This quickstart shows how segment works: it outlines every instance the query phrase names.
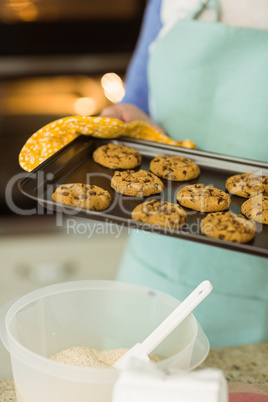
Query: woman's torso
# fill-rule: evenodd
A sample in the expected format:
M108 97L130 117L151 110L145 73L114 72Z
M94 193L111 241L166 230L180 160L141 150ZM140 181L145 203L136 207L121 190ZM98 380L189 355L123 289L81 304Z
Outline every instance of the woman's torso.
M215 12L210 9L200 15L198 19L208 21L205 25L188 20L166 30L165 19L170 13L174 16L174 7L178 6L183 7L176 10L183 21L182 11L190 14L189 5L195 6L200 2L191 0L186 1L163 0L162 14L164 26L152 49L149 72L149 87L157 101L153 112L156 119L165 111L164 119L170 126L174 138L182 139L185 132L179 129L181 124L180 112L176 113L170 112L179 105L187 111L191 109L190 114L183 117L186 128L197 130L197 140L202 131L200 145L206 144L205 135L210 130L211 140L215 136L211 151L227 153L225 147L218 149L217 138L221 109L225 110L226 119L238 118L234 133L223 128L223 135L231 141L235 133L245 142L250 136L252 141L256 136L255 131L251 131L239 111L248 93L239 93L234 97L233 86L240 77L240 71L246 71L254 91L258 80L258 89L263 97L259 100L261 109L256 111L253 106L253 116L245 114L252 122L253 127L260 122L260 142L244 149L255 159L263 159L267 153L262 148L267 138L266 110L268 110L268 98L263 90L263 83L268 84L267 70L268 58L264 50L264 59L256 59L256 65L261 67L257 76L247 71L248 62L233 70L232 65L241 62L240 56L235 60L237 52L241 52L240 41L243 46L241 55L246 57L254 68L255 62L250 55L255 53L255 44L268 48L268 31L242 29L246 27L263 28L254 26L259 19L259 12L254 8L262 5L262 13L268 10L264 1L258 0L252 4L247 0L237 0L235 7L230 0L222 2L221 22L230 25L214 24ZM142 283L165 291L181 299L187 296L189 292L200 280L209 279L215 284L213 293L198 311L197 315L214 346L261 341L268 338L268 263L267 259L221 249L162 236L145 233L133 232L120 275L121 280ZM196 101L196 92L189 94L192 83L190 74L195 74L194 67L202 78L205 71L207 83L196 81L200 98L204 95L207 100L199 111L200 103ZM224 58L227 44L232 46L234 42L237 47L233 53L228 51L227 55L231 68L223 71L222 75L217 73L217 69L222 67L214 53ZM207 87L213 92L222 77L222 91L212 100L216 102L213 110ZM201 121L195 126L192 121L199 112ZM180 58L184 53L188 64L186 69ZM160 91L154 86L161 81L163 86ZM214 75L207 74L207 70L212 66ZM245 4L253 8L249 14L246 10ZM234 111L230 105L234 98L236 103ZM211 122L212 111L215 112L215 119ZM180 86L177 90L173 84L178 82ZM244 150L240 147L238 151L243 156ZM224 40L227 31L228 42ZM262 54L261 49L257 49L258 54ZM232 29L241 26L242 30ZM234 35L230 41L229 33ZM210 82L213 75L215 82ZM169 97L173 90L174 96ZM233 113L231 118L228 112ZM245 86L242 81L241 88Z

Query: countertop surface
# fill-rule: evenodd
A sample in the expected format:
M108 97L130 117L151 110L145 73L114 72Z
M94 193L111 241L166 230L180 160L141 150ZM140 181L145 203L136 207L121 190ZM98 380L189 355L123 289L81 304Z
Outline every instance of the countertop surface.
M229 386L229 392L237 392L237 384L243 383L245 391L251 383L256 389L257 393L264 393L268 396L268 343L262 343L262 344L228 347L211 349L207 358L197 369L210 368L218 368L223 371ZM13 379L8 379L0 382L0 402L16 402Z
M268 343L261 343L261 344L238 346L211 349L207 358L199 368L211 367L223 370L225 377L228 382L240 382L254 384L268 385Z

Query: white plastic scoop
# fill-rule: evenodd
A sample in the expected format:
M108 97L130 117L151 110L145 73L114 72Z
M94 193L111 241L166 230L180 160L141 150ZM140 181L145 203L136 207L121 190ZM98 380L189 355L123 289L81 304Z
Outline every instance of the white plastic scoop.
M113 367L120 369L125 367L127 360L131 357L138 358L144 360L149 360L148 354L150 354L158 345L164 339L175 329L177 325L181 323L192 311L211 291L213 287L211 281L205 280L199 285L195 289L162 323L141 343L138 343L126 352L118 361L114 363Z

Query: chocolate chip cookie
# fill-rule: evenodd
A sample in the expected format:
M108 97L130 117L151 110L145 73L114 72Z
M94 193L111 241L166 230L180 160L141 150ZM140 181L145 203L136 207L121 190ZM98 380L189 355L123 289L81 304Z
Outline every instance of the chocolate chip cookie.
M177 204L172 203L168 202L162 202L154 199L140 204L136 206L132 212L132 219L142 222L165 227L172 229L179 229L186 221L187 216L185 211L182 207Z
M185 181L194 179L198 177L200 173L200 169L198 165L193 161L187 158L174 155L170 155L166 156L158 155L151 161L150 166L150 170L155 174L160 177L168 180L177 181Z
M136 171L132 170L127 170L125 171L115 171L115 172L111 181L111 187L117 192L126 195L138 197L148 196L159 193L163 190L164 186L162 182L158 177L151 173L147 171L143 170Z
M63 184L58 187L52 195L52 199L56 202L79 208L92 210L94 211L98 211L106 209L110 204L111 200L111 196L109 192L95 185L91 185L80 183L70 183L66 184Z
M207 186L202 183L185 186L178 191L177 195L177 199L182 206L198 211L204 212L208 212L223 211L227 209L231 203L231 199L229 195L225 192L219 189L212 186Z
M230 193L241 197L248 198L255 196L260 193L266 193L268 196L268 177L249 173L243 173L245 174L240 174L229 177L226 181L226 187L229 192Z
M128 146L109 143L110 144L103 145L96 149L93 153L93 160L97 163L101 165L110 169L132 169L140 165L142 160L141 154L136 150Z
M241 207L241 212L248 218L253 219L253 220L264 224L268 224L268 196L261 194L258 195L254 197L252 197L243 203Z
M256 226L255 222L247 219L240 215L235 214L229 211L224 212L217 212L209 213L201 222L200 226L201 232L207 236L223 240L234 242L242 243L246 243L253 239L255 235L256 230Z

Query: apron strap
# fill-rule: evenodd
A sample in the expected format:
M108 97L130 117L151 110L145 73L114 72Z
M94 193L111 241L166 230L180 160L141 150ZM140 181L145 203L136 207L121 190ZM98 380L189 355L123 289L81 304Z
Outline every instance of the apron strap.
M220 20L220 6L218 2L218 0L200 0L200 1L197 7L188 17L190 19L197 19L202 12L206 9L209 8L215 11L215 20L218 21Z

